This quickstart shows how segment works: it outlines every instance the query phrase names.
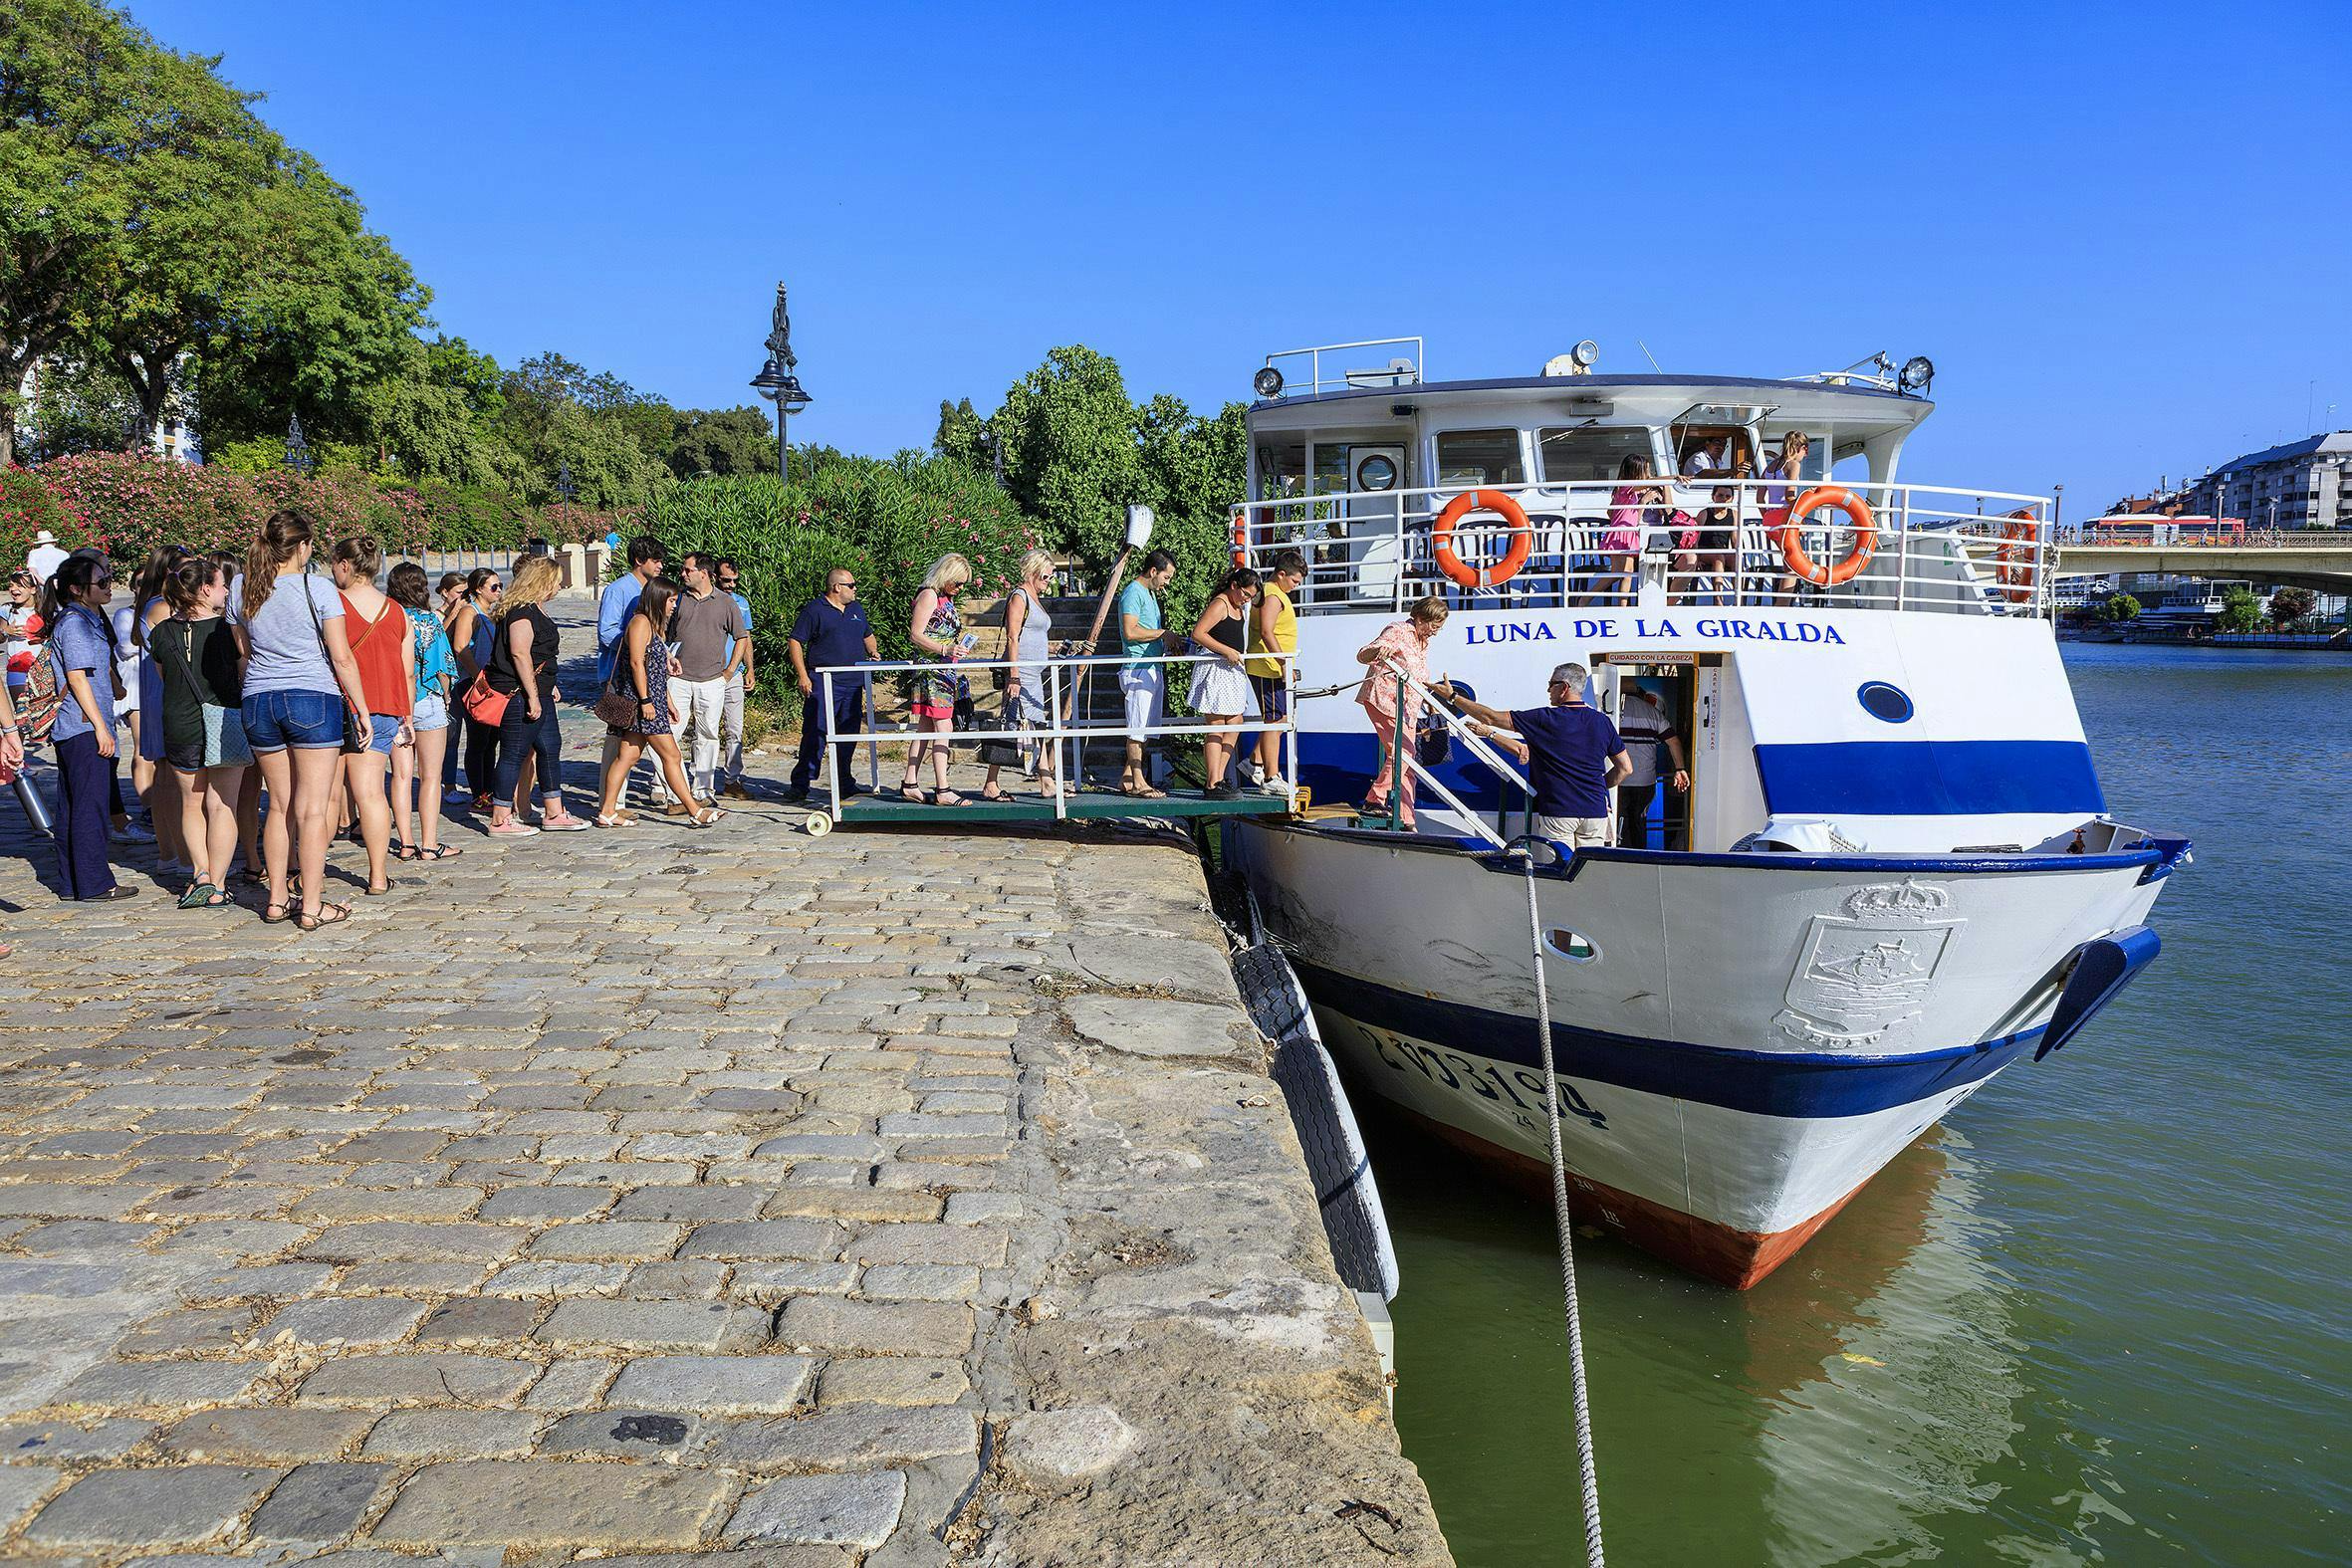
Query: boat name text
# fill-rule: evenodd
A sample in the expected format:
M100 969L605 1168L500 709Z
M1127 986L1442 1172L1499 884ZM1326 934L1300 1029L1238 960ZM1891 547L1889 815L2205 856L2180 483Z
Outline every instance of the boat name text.
M1572 641L1685 639L1686 635L1715 640L1749 640L1845 645L1836 627L1804 621L1743 617L1702 616L1691 620L1688 635L1671 617L1579 617L1567 623L1564 637ZM1562 640L1563 635L1547 621L1500 620L1469 625L1466 640L1471 645Z

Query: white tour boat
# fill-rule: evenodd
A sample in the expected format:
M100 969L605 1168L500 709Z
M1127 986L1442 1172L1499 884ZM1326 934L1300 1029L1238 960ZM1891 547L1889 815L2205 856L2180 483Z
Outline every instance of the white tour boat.
M1425 594L1452 604L1427 664L1492 708L1540 707L1551 668L1572 660L1593 670L1590 699L1615 716L1638 684L1658 699L1686 753L1688 792L1660 791L1634 842L1573 852L1532 846L1567 1165L1579 1212L1659 1256L1729 1285L1751 1285L1788 1256L1899 1151L2009 1063L2062 1045L2158 949L2144 918L2188 842L2110 820L2054 640L2046 560L2048 499L1898 482L1904 442L1930 410L1926 359L1792 379L1594 374L1589 343L1530 377L1429 382L1417 338L1306 350L1295 386L1271 355L1250 414L1250 495L1236 513L1236 557L1264 571L1286 551L1301 552L1296 686L1339 690L1298 707L1297 776L1321 808L1226 823L1228 852L1301 978L1328 1043L1355 1078L1461 1146L1538 1174L1547 1160L1526 873L1527 784L1511 761L1449 720L1450 759L1412 762L1422 804L1413 828L1328 806L1361 799L1379 753L1355 690L1358 648ZM1674 478L1642 501L1635 569L1601 550L1629 455ZM1737 528L1686 550L1682 531L1727 486ZM1811 448L1792 480L1760 478L1796 432ZM1363 353L1377 368L1325 371Z

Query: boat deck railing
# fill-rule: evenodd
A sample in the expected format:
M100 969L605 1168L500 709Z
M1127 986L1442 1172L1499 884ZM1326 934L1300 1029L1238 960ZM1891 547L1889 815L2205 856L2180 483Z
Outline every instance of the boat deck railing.
M1173 689L1173 680L1221 657L1204 653L1144 655L1058 656L1047 659L961 658L954 661L876 661L815 671L825 716L840 712L835 698L854 684L863 694L866 729L828 732L822 766L832 821L1038 819L1080 817L1199 816L1288 812L1296 791L1295 717L1272 720L1248 711L1233 725L1210 725L1199 714L1130 728L1121 704L1116 712L1098 713L1088 701L1097 680L1116 683L1123 668L1157 667L1171 683L1166 709L1188 706L1185 692ZM1246 788L1226 797L1181 787L1156 798L1081 788L1087 745L1107 740L1122 747L1132 734L1149 741L1223 733L1263 733L1270 730L1293 738L1283 749L1283 788ZM941 740L958 749L998 740L1053 758L1061 787L1042 795L996 801L969 795L960 805L917 804L881 787L881 748ZM967 691L975 674L1013 672L1044 683L1046 724L1022 722L1018 703L996 719L997 728L961 728L942 738L908 724L885 727L876 719L875 682L949 673L959 677ZM848 794L838 772L840 744L862 748L869 795ZM1287 699L1295 691L1295 655L1253 651L1251 658L1278 661ZM1295 715L1295 701L1285 701L1286 712Z
M1703 479L1439 486L1251 501L1235 509L1236 560L1263 572L1287 550L1305 556L1309 574L1294 602L1301 614L1404 608L1432 593L1462 608L1672 605L1794 605L2042 617L2052 613L2050 551L2054 504L2046 497L1903 484ZM1526 559L1507 580L1486 585L1449 576L1437 562L1435 529L1442 512L1473 491L1481 493L1458 518L1451 548L1466 568L1492 567L1524 541ZM1847 492L1867 509L1868 523L1821 503L1791 516L1791 504L1832 489ZM1734 518L1727 537L1711 536L1703 517L1719 487ZM1525 528L1485 505L1487 495L1505 498L1527 515ZM1614 504L1627 486L1638 492L1631 505Z

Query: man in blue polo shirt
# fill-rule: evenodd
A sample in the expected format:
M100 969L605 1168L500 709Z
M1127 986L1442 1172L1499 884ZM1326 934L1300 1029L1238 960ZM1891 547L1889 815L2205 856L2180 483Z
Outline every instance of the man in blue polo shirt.
M1534 833L1570 848L1605 847L1613 841L1612 789L1632 774L1631 758L1610 719L1583 701L1589 671L1582 664L1567 662L1552 670L1548 684L1549 707L1502 712L1442 687L1432 689L1455 710L1473 721L1473 734L1491 738L1526 764L1534 794ZM1502 729L1518 731L1518 742L1491 732Z
M803 700L803 726L799 752L786 798L804 802L820 770L825 735L864 729L863 683L847 675L833 680L833 713L823 714L823 698L817 675L824 669L850 670L862 660L878 659L878 648L863 606L856 601L856 573L842 566L829 571L825 593L803 606L791 630L788 651ZM836 772L843 793L862 793L866 788L852 778L855 743L836 743Z

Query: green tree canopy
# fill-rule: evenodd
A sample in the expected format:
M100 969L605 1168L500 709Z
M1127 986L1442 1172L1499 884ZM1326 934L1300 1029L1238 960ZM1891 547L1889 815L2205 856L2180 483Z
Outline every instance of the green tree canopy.
M766 413L758 406L742 405L728 409L683 411L676 416L673 437L664 456L670 471L681 480L704 476L727 477L757 475L773 471L776 466L776 441Z
M2219 622L2219 630L2234 633L2257 632L2263 629L2267 621L2262 602L2249 588L2238 586L2232 588L2225 594Z

